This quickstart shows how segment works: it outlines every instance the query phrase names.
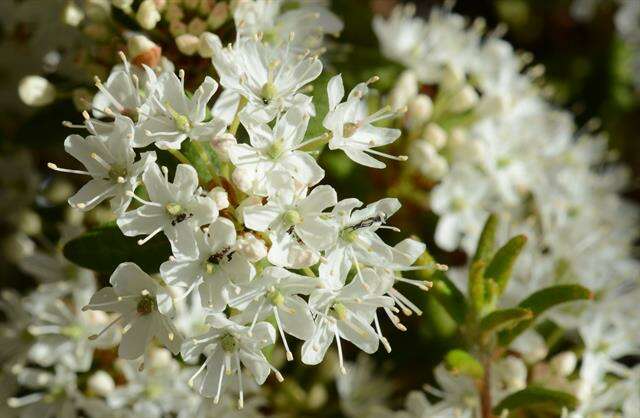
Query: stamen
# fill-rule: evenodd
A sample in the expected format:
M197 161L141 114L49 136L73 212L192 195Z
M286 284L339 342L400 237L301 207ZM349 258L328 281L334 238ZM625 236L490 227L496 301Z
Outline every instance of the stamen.
M96 153L95 152L90 154L90 157L99 163L101 166L107 170L111 170L112 166Z
M292 353L289 348L281 323L278 311L278 308L274 306L273 308L273 312L276 320L277 327L279 331L286 353L286 357L288 361L292 361L294 357Z
M220 400L220 397L222 382L225 373L225 365L224 362L221 366L219 374L218 385L216 394L214 398L214 404L218 404Z
M158 207L163 207L160 203L148 201L140 197L130 190L129 190L125 192L125 195L132 198L145 205L148 205Z
M257 321L257 319L263 308L266 299L263 299L260 304L253 317L248 333L250 337L252 336L252 332L255 325Z
M405 155L401 155L397 156L381 152L374 149L369 148L362 151L366 152L393 160L400 161L407 161L409 157Z
M123 317L122 315L119 315L97 334L94 334L88 337L89 340L95 340L101 336L109 329L114 325L120 321Z
M76 170L60 168L55 164L51 162L49 162L48 164L47 162L48 169L49 168L55 171L66 173L74 174L87 175L92 176L90 175L92 174L87 171L80 170Z
M151 239L160 232L162 231L162 227L159 227L146 237L142 239L138 240L138 245L143 245Z
M346 370L344 366L343 356L341 343L340 334L337 325L334 327L334 331L336 339L337 349L338 347L339 364L340 370L342 374L346 374Z
M236 350L235 355L237 370L239 386L239 391L238 408L241 409L243 408L243 383L241 369L241 365L239 355L239 354Z

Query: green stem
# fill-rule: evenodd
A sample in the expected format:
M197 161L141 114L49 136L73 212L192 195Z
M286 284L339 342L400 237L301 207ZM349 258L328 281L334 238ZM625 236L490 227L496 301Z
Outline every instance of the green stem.
M219 183L218 173L213 165L212 161L211 161L207 152L202 144L198 141L191 141L191 142L198 153L200 157L204 162L207 167L207 169L215 183Z
M180 162L184 164L188 164L191 165L191 163L187 157L179 150L173 149L168 149L169 153L170 153Z
M316 278L316 276L312 270L309 267L305 267L302 269L305 274L306 275L313 278Z

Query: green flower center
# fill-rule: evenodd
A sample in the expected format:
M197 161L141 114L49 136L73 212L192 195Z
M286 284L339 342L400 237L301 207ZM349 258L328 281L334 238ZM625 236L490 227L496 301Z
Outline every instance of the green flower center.
M232 352L235 351L238 345L238 341L236 337L230 334L225 334L220 340L221 345L224 351L228 352Z
M276 97L277 93L277 89L275 85L270 81L268 81L262 86L260 94L262 98L264 104L268 104Z
M279 306L283 304L284 302L284 296L277 290L272 290L267 293L267 297L271 304L275 306Z
M156 306L156 301L152 296L147 294L142 296L138 301L137 308L136 307L137 312L141 315L147 315L151 313L155 310Z
M331 310L334 316L335 317L340 320L346 320L347 310L346 308L342 303L338 302L336 304L335 302L331 308Z
M111 167L108 173L109 179L116 182L119 177L126 178L128 173L127 172L126 168L120 166L113 164L115 165L111 165Z
M283 218L284 220L287 225L291 226L300 224L302 222L302 218L300 214L295 210L288 210L284 213Z
M183 210L180 204L174 202L170 202L165 205L165 208L168 214L172 216L176 216L180 214Z
M346 228L341 231L340 235L341 239L349 243L354 243L357 238L357 232L355 229L351 228Z
M269 147L266 152L266 153L272 160L276 160L280 157L284 150L284 146L283 141L281 138L277 138Z
M187 116L179 113L167 102L165 106L168 110L174 122L174 124L177 130L184 133L188 133L192 128L191 122Z
M358 130L358 125L354 123L350 122L348 122L343 125L343 137L345 138L349 138L354 135L357 130Z

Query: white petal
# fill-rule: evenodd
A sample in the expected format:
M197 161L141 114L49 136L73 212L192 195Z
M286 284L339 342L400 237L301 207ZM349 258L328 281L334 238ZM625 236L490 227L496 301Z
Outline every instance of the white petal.
M154 329L153 324L153 315L143 315L134 319L131 323L131 327L127 332L123 334L118 351L119 357L132 360L137 358L144 354L144 352L147 346L151 341Z

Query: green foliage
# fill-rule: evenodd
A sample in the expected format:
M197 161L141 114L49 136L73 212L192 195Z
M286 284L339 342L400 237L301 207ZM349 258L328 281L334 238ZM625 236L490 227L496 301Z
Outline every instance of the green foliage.
M517 259L521 252L527 240L525 236L519 235L511 239L502 247L498 250L487 267L484 274L486 278L492 278L498 285L501 293L505 290L512 273L513 268Z
M451 317L459 324L464 323L467 315L467 303L464 295L446 275L442 272L436 272L431 278L433 282L433 286L430 291Z
M501 332L499 336L500 344L506 346L520 334L528 328L538 316L547 310L557 305L568 302L580 300L588 300L593 298L593 294L589 290L582 286L578 285L559 285L543 289L532 294L520 303L518 306L531 311L533 315L531 319L521 322L511 330Z
M484 368L479 361L466 351L459 349L455 349L448 352L445 356L445 365L453 374L462 374L477 379L481 379L484 374Z
M144 270L149 273L157 272L161 263L167 260L171 254L169 242L161 233L156 236L143 245L138 245L137 238L124 236L114 221L110 222L86 233L68 242L63 249L64 256L72 262L82 267L105 273L111 273L120 263L128 261L136 263Z
M522 390L514 393L502 400L493 410L494 414L499 415L504 410L514 411L524 409L528 410L545 408L554 410L555 412L559 413L563 407L570 408L574 408L577 404L577 399L573 396L565 392L553 390L535 386L530 386Z
M313 138L323 134L327 130L321 125L328 111L328 104L327 85L332 76L336 75L324 70L323 73L311 84L313 87L313 94L316 116L310 120L306 135L307 139Z
M472 261L480 261L489 262L494 250L496 233L498 225L498 217L492 213L487 219L480 236L475 254Z
M530 309L515 307L517 308L508 308L494 311L482 318L479 326L480 330L483 334L491 333L506 329L512 328L522 321L530 319L534 316Z

